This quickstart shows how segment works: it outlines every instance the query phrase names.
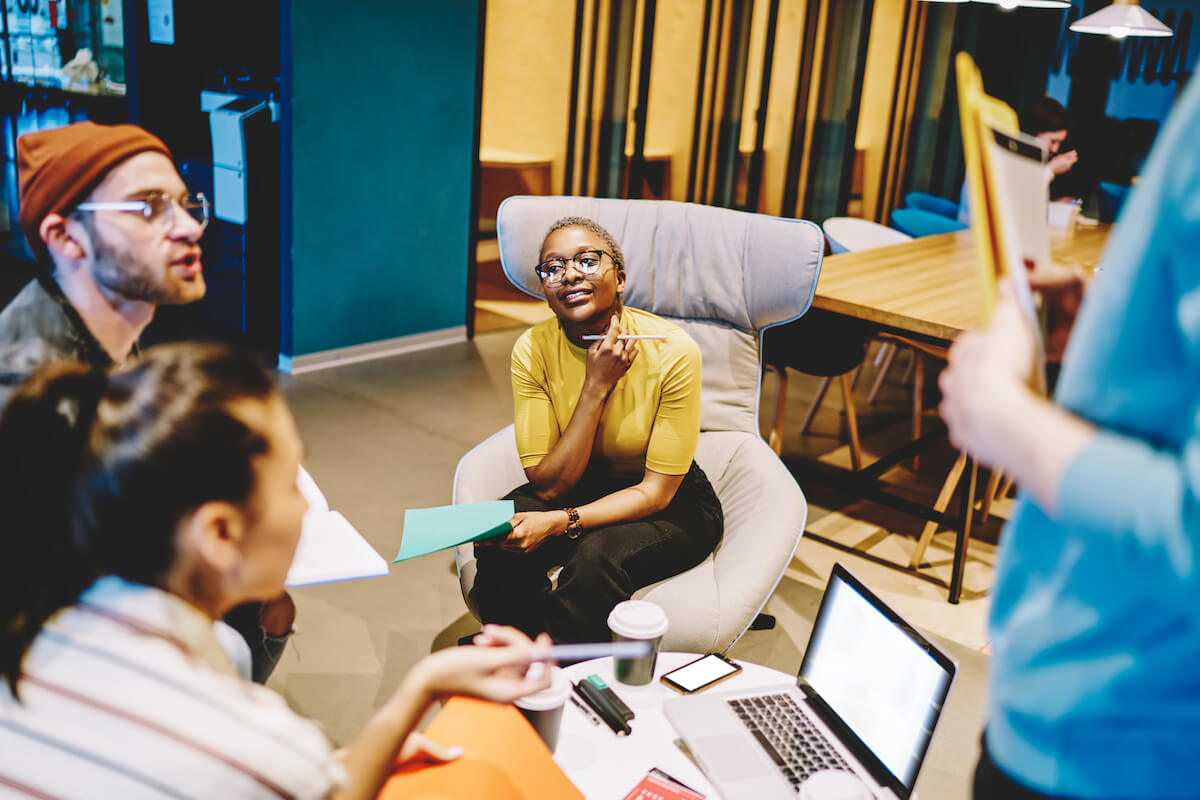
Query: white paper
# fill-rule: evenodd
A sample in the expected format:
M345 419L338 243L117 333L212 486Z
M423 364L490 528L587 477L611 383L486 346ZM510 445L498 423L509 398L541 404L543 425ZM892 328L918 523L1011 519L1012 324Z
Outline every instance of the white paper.
M328 502L312 476L304 467L300 465L297 477L297 485L302 495L308 503L310 511L324 512L330 510Z
M988 128L986 146L1000 226L999 234L1003 239L1009 263L1005 266L1017 300L1036 330L1040 330L1036 307L1028 279L1028 272L1047 268L1050 263L1049 233L1047 224L1048 208L1048 195L1044 177L1044 155L1037 140L1024 134L1013 135ZM1041 157L1033 158L1033 152L1042 153ZM997 140L997 134L1003 139L1003 143Z
M147 0L149 28L149 41L156 44L175 45L175 22L173 10L173 0Z
M310 507L303 517L300 541L286 581L288 587L388 575L390 569L387 562L339 512L331 511L326 498L311 475L301 466L298 471L297 485Z
M309 511L304 515L299 545L285 584L289 587L389 575L389 564L338 511Z

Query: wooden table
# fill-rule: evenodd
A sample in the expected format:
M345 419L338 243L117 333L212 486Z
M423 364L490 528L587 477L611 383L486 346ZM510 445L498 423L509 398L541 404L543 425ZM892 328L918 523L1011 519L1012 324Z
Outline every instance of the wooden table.
M946 344L964 330L981 327L980 279L972 234L969 230L920 238L900 244L830 256L824 259L812 306L873 323L898 333ZM1099 262L1111 225L1079 226L1073 231L1051 227L1051 255L1055 261L1080 264L1091 271Z
M982 326L981 284L972 232L968 230L920 238L900 244L830 256L824 259L812 306L867 322L883 331L945 347L962 332ZM844 483L863 498L958 530L948 601L958 603L967 543L969 539L976 477L975 465L968 459L961 478L962 504L956 518L889 493L880 475L924 445L928 435L876 461L864 470L839 476L838 483ZM1091 272L1099 263L1112 226L1104 224L1096 226L1077 226L1073 229L1051 228L1051 257L1057 262L1079 264ZM815 534L806 534L838 548L843 545Z

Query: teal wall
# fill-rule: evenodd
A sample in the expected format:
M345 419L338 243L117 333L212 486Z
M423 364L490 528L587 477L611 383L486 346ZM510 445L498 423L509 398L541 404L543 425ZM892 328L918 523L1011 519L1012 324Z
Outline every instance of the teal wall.
M291 281L284 280L284 356L293 356L465 325L477 65L477 2L466 0L291 0L291 148L292 238Z

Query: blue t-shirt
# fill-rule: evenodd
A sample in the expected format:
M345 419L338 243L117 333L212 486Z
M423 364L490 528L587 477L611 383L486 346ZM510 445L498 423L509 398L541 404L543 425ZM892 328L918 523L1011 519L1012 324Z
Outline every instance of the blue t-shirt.
M992 758L1013 778L1043 792L1080 797L1196 797L1200 792L1192 771L1200 759L1200 365L1200 150L1194 133L1200 126L1200 82L1192 82L1168 123L1112 237L1072 335L1056 398L1063 407L1097 425L1098 435L1067 467L1053 520L1026 497L1005 531L997 569L990 625L994 648L988 714L988 744Z

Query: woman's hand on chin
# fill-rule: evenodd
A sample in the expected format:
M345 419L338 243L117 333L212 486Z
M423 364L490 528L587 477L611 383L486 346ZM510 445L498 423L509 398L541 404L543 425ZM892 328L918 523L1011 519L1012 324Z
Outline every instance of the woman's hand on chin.
M621 340L617 337L624 332L615 314L610 320L605 332L605 338L595 341L588 349L586 369L586 381L607 393L615 386L628 370L637 355L637 340Z
M567 516L565 511L551 511L549 512L518 512L510 520L513 530L509 535L499 542L499 546L504 549L525 552L532 551L548 538L563 533L566 528Z

